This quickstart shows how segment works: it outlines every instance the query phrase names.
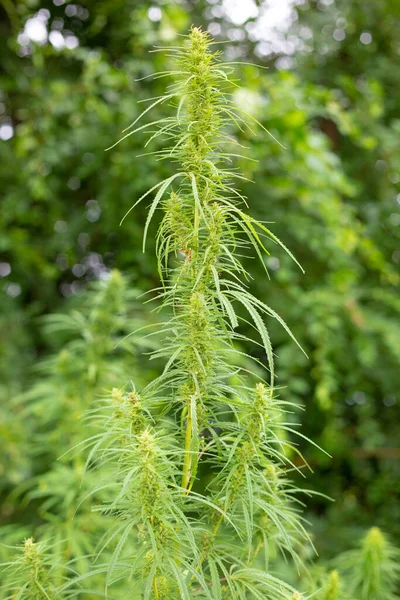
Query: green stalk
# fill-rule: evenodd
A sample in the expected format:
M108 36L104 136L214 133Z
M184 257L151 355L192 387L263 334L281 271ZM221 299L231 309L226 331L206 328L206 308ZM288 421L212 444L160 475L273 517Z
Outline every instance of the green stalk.
M191 452L192 436L192 421L191 412L189 409L188 413L186 425L185 444L185 449L183 470L182 481L182 487L186 490L190 483L190 475L192 460Z

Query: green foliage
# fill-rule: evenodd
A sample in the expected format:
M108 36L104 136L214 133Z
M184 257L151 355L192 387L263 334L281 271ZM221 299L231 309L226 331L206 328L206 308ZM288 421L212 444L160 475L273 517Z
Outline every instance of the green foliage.
M140 389L163 371L162 359L145 366L135 347L144 342L147 350L156 349L155 337L127 337L134 361L123 350L121 339L153 318L129 298L130 315L115 336L116 355L106 337L99 343L107 353L87 352L81 339L77 356L68 342L79 340L79 324L47 335L37 315L69 312L72 306L88 317L86 285L115 266L130 274L133 286L144 290L158 285L152 251L142 254L141 230L146 220L145 199L120 229L117 225L134 200L171 174L167 163L156 156L144 156L138 134L124 140L125 152L102 152L116 132L138 116L141 99L162 96L167 78L141 79L152 73L174 69L171 54L146 51L154 44L174 45L190 23L219 22L226 45L218 46L236 60L261 62L254 23L236 26L222 15L220 3L194 2L161 3L161 21L151 21L146 14L159 4L144 0L85 0L84 5L55 4L50 0L1 2L0 124L13 124L15 136L0 143L1 206L0 221L0 262L9 264L12 272L0 281L0 358L1 518L3 542L13 545L30 536L63 539L73 531L80 541L72 556L94 552L104 516L90 512L90 501L81 505L73 523L76 500L98 482L90 470L80 491L86 456L74 459L79 467L69 468L70 455L56 459L85 438L94 423L78 418L95 397L109 397L112 387L133 379ZM334 456L332 460L309 445L306 452L314 473L310 483L336 500L331 505L316 495L308 499L307 517L312 520L314 541L323 558L333 557L373 521L399 541L398 396L398 209L398 116L400 107L397 80L399 11L393 0L301 3L288 38L297 46L287 71L280 57L266 56L267 74L248 64L240 66L241 89L234 92L235 106L252 114L285 145L285 151L233 123L230 132L245 148L229 150L242 175L256 182L252 185L237 178L238 192L247 196L252 214L274 231L291 248L307 273L304 278L294 263L273 244L260 251L273 283L269 283L263 264L242 257L244 269L252 272L251 292L283 315L310 358L302 356L274 316L264 316L274 345L280 400L308 406L301 431ZM46 27L79 40L79 47L58 49L50 43L23 42L22 29L42 9L49 11ZM253 369L246 354L263 363L265 350L253 343L253 319L230 295L240 327L234 346L243 353L241 369ZM171 216L158 240L169 239L171 253L183 246L188 223L182 219L180 199L166 193L158 206ZM170 115L167 101L152 107L154 121ZM289 450L288 457L301 472L304 460ZM62 345L67 344L67 367L61 377ZM88 358L96 375L92 391L88 383ZM149 227L148 246L154 248L155 222ZM299 471L291 473L299 488L305 487ZM120 375L107 379L109 363ZM284 579L290 570L287 564L278 569ZM363 32L372 36L369 44L360 40ZM293 426L294 414L281 416ZM161 136L151 142L163 150ZM299 451L304 451L305 442L298 436ZM273 549L269 562L278 568ZM305 561L309 551L297 548Z
M311 2L297 8L298 19L290 32L301 40L303 51L296 53L296 65L291 76L307 82L307 104L311 110L304 109L305 97L292 103L288 115L309 116L314 127L314 135L310 136L303 126L294 125L290 131L292 146L307 147L306 158L287 165L288 173L310 167L291 188L291 198L283 191L280 208L277 202L271 220L278 218L283 207L293 219L290 229L309 256L304 256L295 240L290 244L307 272L306 290L293 283L292 275L282 273L282 288L287 289L288 299L301 298L292 317L304 325L307 339L301 338L311 360L308 377L304 378L304 367L290 349L280 353L292 392L296 386L293 377L298 380L300 398L313 394L313 418L307 432L336 457L325 490L337 500L329 510L331 521L320 540L332 539L338 520L355 533L360 526L367 527L373 521L397 533L398 455L398 343L394 338L398 320L398 213L399 189L398 134L399 95L395 90L398 62L395 49L400 16L398 4L390 1L352 2L337 0L333 3ZM314 186L320 174L331 183ZM318 148L320 143L325 144L327 164ZM274 183L286 180L279 174ZM331 542L325 551L331 552Z

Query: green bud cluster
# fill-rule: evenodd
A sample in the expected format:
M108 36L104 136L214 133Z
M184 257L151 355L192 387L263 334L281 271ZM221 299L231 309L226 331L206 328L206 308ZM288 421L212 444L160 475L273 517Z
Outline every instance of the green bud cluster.
M26 584L25 596L27 600L46 600L50 597L48 594L55 595L55 589L51 582L48 569L45 564L42 555L40 545L34 542L33 538L29 538L25 540L23 554L23 560L25 564L25 575L27 586Z
M340 579L338 571L334 570L329 573L328 582L324 590L323 600L339 600L339 591Z
M163 485L158 475L157 466L157 460L156 445L154 437L147 429L137 436L137 447L139 470L139 485L138 490L140 506L145 519L152 520L156 510L157 506L162 498Z
M210 146L219 130L220 126L220 118L215 108L220 96L214 57L209 51L209 40L200 29L193 28L186 51L181 60L182 67L189 75L185 85L188 100L186 117L188 125L188 136L182 148L182 165L185 171L200 175L207 176L214 173L213 165L206 162L206 158L210 152Z
M24 548L24 557L29 570L33 579L34 581L37 577L43 570L40 563L39 553L37 545L32 538L25 539Z
M255 452L253 444L248 441L246 441L239 446L236 452L237 467L233 474L229 484L229 495L227 499L228 502L232 501L242 486L246 484L245 472L254 457Z
M381 531L378 527L374 527L369 530L363 541L363 549L366 555L371 557L371 562L381 562L384 556L385 551L387 546L387 542L384 536Z
M188 250L193 245L192 225L188 213L188 208L183 197L172 191L167 200L163 203L163 207L165 214L163 225L168 241L168 245L165 249L157 248L157 252L160 256L164 254L168 256L170 252L176 253L179 251L185 255L185 259L189 257Z
M123 421L123 427L126 427L126 435L139 434L145 429L148 424L149 420L143 408L140 396L135 392L130 392L124 396L118 388L113 388L112 393L112 397L114 404L115 415L117 419Z
M253 442L256 448L257 448L260 442L262 433L265 432L266 426L270 423L271 413L271 391L262 383L257 383L256 385L254 397L254 402L249 413L249 420L247 426L247 430L250 438Z

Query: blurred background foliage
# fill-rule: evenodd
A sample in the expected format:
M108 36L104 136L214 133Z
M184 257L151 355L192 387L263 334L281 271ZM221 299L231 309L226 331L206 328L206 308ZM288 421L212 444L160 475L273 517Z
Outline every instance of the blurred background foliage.
M255 161L240 159L237 165L254 183L241 186L255 217L273 223L273 231L292 250L306 271L304 276L276 245L265 258L271 280L256 263L250 265L255 294L280 312L306 350L308 360L273 322L269 323L276 353L281 396L304 405L302 432L333 455L331 459L308 444L302 449L314 470L306 485L330 496L335 502L316 497L307 504L318 551L327 559L349 547L349 541L372 525L381 526L400 542L399 396L400 130L400 4L394 0L318 0L288 1L180 0L172 3L154 0L87 0L75 3L58 0L0 0L0 198L1 416L0 427L1 523L10 543L57 520L60 540L68 536L68 527L96 527L96 518L78 514L78 525L72 525L74 500L55 493L81 476L82 464L73 458L56 463L57 458L85 436L77 419L94 397L133 379L138 387L157 371L157 365L147 365L146 344L135 337L114 348L128 333L157 318L136 296L159 284L151 239L145 254L140 250L145 210L141 205L119 228L120 219L139 196L169 174L168 164L143 155L141 135L132 136L109 154L103 151L142 110L141 100L159 95L169 81L145 77L174 66L168 54L150 51L157 45L175 45L192 23L208 28L218 41L229 40L219 47L229 60L262 64L268 71L247 64L234 67L242 88L234 93L238 106L250 112L282 142L284 150L263 134L235 133ZM85 553L83 534L81 548L66 548L67 556ZM154 118L167 112L168 107L156 108ZM274 26L278 8L284 17Z

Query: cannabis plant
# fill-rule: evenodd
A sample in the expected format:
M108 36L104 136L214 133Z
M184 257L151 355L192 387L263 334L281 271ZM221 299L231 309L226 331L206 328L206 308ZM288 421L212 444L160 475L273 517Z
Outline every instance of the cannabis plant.
M141 343L129 334L142 324L144 309L135 299L139 292L129 287L126 278L114 269L108 277L90 285L83 294L69 300L65 313L44 317L43 335L51 338L54 348L53 353L39 361L35 368L35 378L26 392L13 398L9 406L10 419L4 422L0 428L0 437L5 457L0 466L9 478L4 477L3 516L11 523L0 528L0 561L10 563L0 577L0 598L8 598L8 589L16 593L16 581L24 583L26 548L21 554L18 547L15 551L11 548L25 538L41 540L37 545L27 546L31 553L35 552L52 567L52 584L55 589L67 575L86 573L90 566L90 558L109 524L104 517L91 512L91 503L83 500L97 481L94 472L85 473L85 455L70 448L79 447L92 432L91 423L82 418L100 396L123 380L128 380L133 368L143 386L158 370L141 373L139 363L143 350L156 347L145 340ZM15 452L15 447L23 453L24 461L21 467L20 454ZM103 590L102 582L91 583ZM51 557L42 549L47 544ZM148 313L146 320L155 320Z
M232 98L231 65L222 62L207 33L193 27L183 47L167 49L177 63L175 71L156 75L175 79L163 96L153 99L140 117L133 122L119 142L137 132L151 131L148 141L163 139L163 146L153 153L160 159L176 165L178 170L143 194L132 208L153 194L144 229L143 250L155 211L163 211L155 242L161 286L152 295L165 317L155 331L148 330L145 334L161 340L160 348L151 353L151 358L165 361L162 373L141 390L133 384L115 390L92 415L104 433L88 439L88 467L107 471L103 482L94 489L95 494L107 489L110 499L96 508L115 520L103 542L103 548L113 548L112 558L103 567L106 574L106 589L113 593L125 585L125 597L161 600L200 598L266 598L277 600L301 598L297 592L272 574L268 561L277 551L298 561L297 544L308 539L296 492L287 475L295 466L292 459L298 448L287 437L295 432L289 415L294 407L279 399L275 386L274 355L265 320L274 318L293 336L279 314L249 291L251 279L243 260L252 249L262 262L267 251L265 244L268 239L290 253L264 223L257 221L245 211L246 200L234 184L244 178L230 164L240 153L231 126L242 129L258 123L235 105ZM175 109L175 114L145 124L137 123L156 106L165 104ZM245 336L240 332L242 323L254 329L255 356L246 356L240 349ZM268 383L259 370L268 371Z
M354 599L361 600L394 600L399 597L397 593L400 580L400 552L377 527L372 527L353 550L346 552L339 556L336 562L345 583L345 587Z
M346 551L327 563L323 561L311 566L304 574L302 585L311 593L311 597L317 600L395 600L399 598L400 570L399 564L400 552L380 529L373 527L361 538L351 550Z
M34 538L27 538L22 548L17 549L17 557L12 561L3 565L6 585L1 587L9 592L6 597L12 600L50 600L56 597L65 600L72 597L73 593L71 589L62 597L57 594L57 589L54 579L54 571L56 571L58 566L52 555L45 547L43 543L35 543Z

